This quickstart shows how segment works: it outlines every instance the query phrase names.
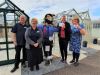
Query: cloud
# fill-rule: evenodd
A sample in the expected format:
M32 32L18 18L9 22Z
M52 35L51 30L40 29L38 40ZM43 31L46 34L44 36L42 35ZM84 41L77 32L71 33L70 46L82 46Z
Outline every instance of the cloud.
M36 17L40 19L43 18L46 13L52 13L56 14L61 12L64 11L74 8L79 12L83 11L87 11L89 8L90 12L90 15L92 19L94 16L98 18L98 16L100 16L98 12L99 12L100 12L100 11L98 11L100 6L100 0L10 0L13 2L22 9L25 10L26 13L31 17ZM96 15L97 14L99 15Z
M96 19L100 19L100 0L91 0L89 3L89 8L91 17L93 20Z

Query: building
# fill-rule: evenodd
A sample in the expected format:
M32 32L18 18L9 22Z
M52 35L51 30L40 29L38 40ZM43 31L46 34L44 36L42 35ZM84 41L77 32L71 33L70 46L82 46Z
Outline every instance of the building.
M92 23L92 37L95 38L100 38L100 19L98 20L93 20Z

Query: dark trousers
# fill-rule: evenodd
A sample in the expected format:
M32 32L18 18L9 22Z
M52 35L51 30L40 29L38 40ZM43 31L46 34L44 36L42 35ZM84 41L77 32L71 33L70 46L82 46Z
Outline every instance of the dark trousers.
M68 41L64 39L60 39L59 37L59 43L60 51L62 59L62 60L66 60L67 58L67 51Z
M73 52L73 60L77 62L78 62L80 54L80 53Z
M50 43L49 44L43 43L43 47L44 55L45 57L53 55L52 54L53 42L54 41L50 41ZM50 46L50 50L48 51L47 52L45 48L46 46Z
M22 48L23 59L22 60L22 64L24 64L27 59L27 57L25 45L22 46L18 45L19 46L15 46L15 52L16 50L15 59L15 67L18 67L20 62L20 56L21 50Z

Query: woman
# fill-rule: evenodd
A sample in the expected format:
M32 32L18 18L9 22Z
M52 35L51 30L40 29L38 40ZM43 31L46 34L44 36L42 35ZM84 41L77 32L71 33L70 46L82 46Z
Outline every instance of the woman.
M75 17L74 19L73 17L72 24L74 25L71 25L72 35L71 33L70 46L70 50L73 51L73 58L71 62L70 60L70 63L74 63L75 66L78 66L79 64L78 59L79 61L80 51L81 47L82 35L85 35L86 32L84 28L84 25L79 23L79 18Z
M66 16L62 16L61 19L61 24L60 22L58 26L59 28L59 34L58 32L59 42L60 49L62 60L61 58L61 62L66 63L68 62L66 62L67 58L67 49L68 43L70 39L71 29L70 25L67 21L66 23Z
M47 61L46 60L46 65L49 65L50 63L49 59L50 60L52 60L53 57L52 54L53 40L54 40L53 36L54 32L57 32L58 31L57 27L54 27L53 24L53 15L51 14L46 14L44 20L44 25L39 25L38 27L42 29L43 33L43 41L42 45L43 43L44 56L45 56Z
M31 71L35 70L34 69L34 66L36 66L36 70L39 70L39 65L43 60L42 49L41 45L42 41L42 31L37 28L38 20L35 18L34 17L31 21L31 27L27 29L26 34L25 32L26 43L26 47L28 50L27 49L28 59L28 66L29 66Z

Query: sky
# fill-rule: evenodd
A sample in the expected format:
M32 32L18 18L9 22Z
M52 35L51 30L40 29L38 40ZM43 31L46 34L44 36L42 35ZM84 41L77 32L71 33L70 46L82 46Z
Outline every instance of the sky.
M39 19L42 19L46 13L51 13L56 14L61 12L64 11L71 9L73 9L73 8L77 10L79 12L81 12L89 10L90 16L92 20L99 19L100 19L100 0L10 0L14 3L27 13L31 18L35 17Z

